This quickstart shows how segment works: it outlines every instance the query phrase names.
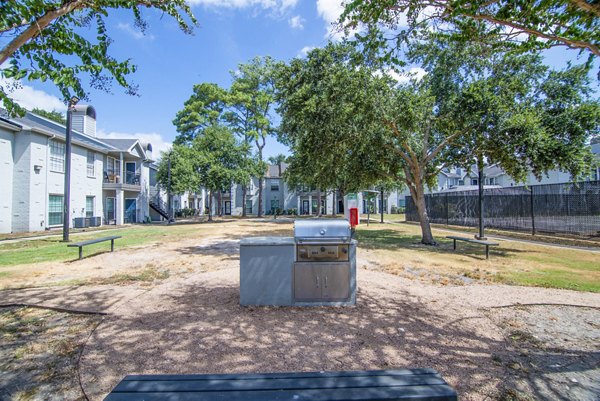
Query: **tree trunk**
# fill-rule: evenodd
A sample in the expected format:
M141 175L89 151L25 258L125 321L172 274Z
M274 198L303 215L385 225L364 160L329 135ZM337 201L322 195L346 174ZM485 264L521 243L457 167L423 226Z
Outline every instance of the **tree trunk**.
M336 193L334 189L332 192L332 214L331 214L334 218L336 215L336 206L337 208L336 201Z
M217 196L218 204L218 216L221 217L222 217L222 192L220 189L218 192L218 198Z
M321 217L322 215L321 205L322 199L322 193L320 189L319 189L317 198L318 206L317 217Z
M209 197L208 216L208 220L209 222L213 221L212 216L213 198L213 192L211 191L209 191Z
M411 192L419 217L422 234L422 238L421 243L428 245L437 245L433 237L431 230L429 218L426 208L424 189L422 186L415 185L414 187L410 187Z
M263 199L262 198L263 176L259 177L258 184L259 188L258 191L258 216L259 218L263 216L262 203Z
M247 186L245 185L243 186L242 187L242 217L246 217L247 216L246 207L246 200Z

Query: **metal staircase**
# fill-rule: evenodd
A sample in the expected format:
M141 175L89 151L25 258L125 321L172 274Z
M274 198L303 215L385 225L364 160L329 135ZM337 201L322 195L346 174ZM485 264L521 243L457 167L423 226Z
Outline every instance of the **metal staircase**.
M161 199L159 191L151 191L151 195L149 199L149 206L167 220L169 220L168 205Z

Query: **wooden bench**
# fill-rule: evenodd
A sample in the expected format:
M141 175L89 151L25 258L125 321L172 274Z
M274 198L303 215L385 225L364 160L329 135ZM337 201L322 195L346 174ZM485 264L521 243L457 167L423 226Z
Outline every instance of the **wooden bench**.
M457 401L457 394L434 369L402 369L396 370L338 372L312 372L290 373L254 374L195 375L127 375L103 401L155 401L159 400L180 401L309 401L333 401L337 400L360 401L378 400L383 401L401 400L422 401Z
M111 252L115 251L114 250L114 240L122 237L120 236L110 236L108 237L107 237L95 239L69 244L66 246L71 247L79 247L79 259L80 261L83 257L82 250L84 246L111 240Z
M489 259L489 246L497 246L500 244L484 240L480 240L472 238L464 237L452 236L448 236L445 238L452 239L453 239L453 249L456 250L456 241L464 241L469 243L473 243L483 245L485 245L486 253L486 259Z

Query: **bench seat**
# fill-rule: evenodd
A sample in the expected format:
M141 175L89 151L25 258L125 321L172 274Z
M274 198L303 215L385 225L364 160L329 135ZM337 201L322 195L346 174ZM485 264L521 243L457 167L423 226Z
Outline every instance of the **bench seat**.
M477 244L484 245L486 250L486 259L489 259L489 246L496 246L500 245L497 243L485 240L479 240L474 238L455 236L446 236L446 238L451 239L453 239L453 249L456 250L456 241L464 241L469 243L473 243Z
M457 394L434 369L401 369L397 370L339 372L317 372L221 375L130 375L125 377L105 399L105 401L143 400L148 401L160 400L181 401L193 400L200 401L342 401L404 400L419 401L457 401Z
M82 252L82 248L85 246L93 244L107 241L111 241L111 252L115 251L114 250L114 240L117 239L121 238L121 236L109 236L107 237L106 237L94 239L73 243L66 245L69 247L78 247L79 249L79 259L80 261L83 257Z

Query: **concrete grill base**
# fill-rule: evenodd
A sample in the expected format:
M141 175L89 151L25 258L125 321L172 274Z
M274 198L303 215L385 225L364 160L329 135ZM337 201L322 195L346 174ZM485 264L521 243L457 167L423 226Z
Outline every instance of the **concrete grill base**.
M357 243L354 239L350 244L349 255L349 291L347 299L326 300L317 298L309 300L296 300L294 296L294 268L296 247L294 237L254 237L241 240L240 245L240 305L272 306L343 306L354 305L356 301L356 247Z

